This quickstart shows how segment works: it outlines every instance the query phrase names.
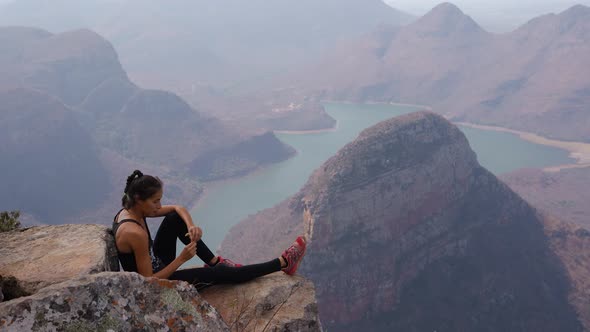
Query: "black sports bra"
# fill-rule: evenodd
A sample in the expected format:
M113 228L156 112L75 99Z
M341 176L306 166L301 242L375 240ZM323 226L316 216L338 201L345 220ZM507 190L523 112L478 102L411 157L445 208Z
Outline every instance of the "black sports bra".
M133 272L138 272L137 266L134 253L121 253L117 247L118 257L120 262L122 266L124 271ZM164 268L164 265L159 257L155 256L153 252L153 241L149 229L146 223L146 228L148 236L149 244L148 244L151 260L153 272L155 273ZM141 224L137 221L133 219L124 219L117 223L117 218L123 209L121 209L115 216L113 221L112 230L113 234L115 238L115 247L116 245L116 233L118 229L123 223L128 222L132 222L138 225L143 228Z

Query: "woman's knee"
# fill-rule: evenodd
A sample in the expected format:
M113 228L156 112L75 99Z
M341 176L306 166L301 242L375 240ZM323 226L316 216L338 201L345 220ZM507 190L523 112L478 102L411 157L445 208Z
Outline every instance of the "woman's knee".
M164 221L169 222L180 223L184 224L184 222L180 216L176 211L174 211L165 215L164 220Z

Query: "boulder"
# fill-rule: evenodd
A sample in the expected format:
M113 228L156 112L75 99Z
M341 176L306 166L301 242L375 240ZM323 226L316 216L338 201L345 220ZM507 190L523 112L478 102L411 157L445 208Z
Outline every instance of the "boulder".
M201 291L203 298L217 309L231 330L244 331L322 331L315 294L314 286L312 282L299 276L290 277L282 273L274 273L240 285L218 285L207 288Z
M106 271L119 271L119 265L113 236L107 227L99 225L60 225L35 227L0 234L0 275L7 277L14 276L19 282L19 286L26 292L31 294L46 286L58 283L91 273Z
M172 281L153 278L145 278L136 273L124 272L104 272L96 274L86 275L73 280L49 286L32 295L0 303L0 330L5 331L184 331L228 331L227 327L215 309L203 300L195 288L186 282Z

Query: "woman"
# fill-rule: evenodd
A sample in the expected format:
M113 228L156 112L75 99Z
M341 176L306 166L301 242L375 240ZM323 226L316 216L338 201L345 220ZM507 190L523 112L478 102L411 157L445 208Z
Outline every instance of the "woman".
M144 174L136 169L127 179L122 202L123 207L115 216L112 226L119 259L124 270L137 272L146 277L153 276L159 278L185 281L200 285L219 283L236 283L246 281L281 270L289 275L294 275L306 250L306 242L301 235L280 257L264 263L242 266L220 256L215 256L201 240L202 230L193 224L192 218L185 208L177 205L162 206L163 185L159 178ZM161 217L165 216L153 241L146 223L146 217ZM206 263L206 267L177 270L181 265L196 255ZM180 254L176 257L176 241L177 237L186 245Z

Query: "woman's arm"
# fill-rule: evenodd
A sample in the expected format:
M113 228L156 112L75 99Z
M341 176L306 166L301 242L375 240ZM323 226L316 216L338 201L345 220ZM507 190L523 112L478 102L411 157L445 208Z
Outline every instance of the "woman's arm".
M129 243L134 254L138 271L138 273L145 277L155 277L165 279L169 278L171 274L175 272L180 266L191 258L196 254L196 242L192 242L184 248L180 255L164 268L153 274L151 258L149 254L149 244L146 232L143 231L139 232L129 232Z
M156 212L155 217L159 217L164 216L172 212L176 212L186 224L191 241L195 242L201 239L202 235L202 230L200 227L196 227L193 222L191 215L185 207L178 205L164 205Z
M183 264L190 259L196 255L196 242L191 242L184 248L178 257L177 257L169 264L165 268L152 275L155 277L164 279L168 279L172 273L173 273Z

